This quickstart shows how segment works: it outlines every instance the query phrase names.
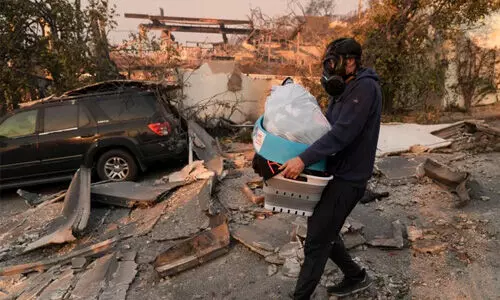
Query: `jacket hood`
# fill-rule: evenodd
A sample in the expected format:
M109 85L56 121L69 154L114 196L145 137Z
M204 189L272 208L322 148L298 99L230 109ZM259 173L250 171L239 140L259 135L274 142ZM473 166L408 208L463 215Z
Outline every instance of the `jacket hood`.
M355 82L364 78L370 78L378 82L380 79L378 75L373 69L369 68L361 68L357 73Z

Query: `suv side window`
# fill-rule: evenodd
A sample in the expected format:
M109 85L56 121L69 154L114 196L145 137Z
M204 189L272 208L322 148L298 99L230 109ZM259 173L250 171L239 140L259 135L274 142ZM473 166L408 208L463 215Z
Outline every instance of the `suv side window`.
M13 138L25 136L34 134L36 130L36 122L37 118L38 110L34 110L24 111L16 114L6 119L0 125L0 136L4 136L9 138Z
M86 127L91 125L91 121L86 109L85 108L83 105L84 104L80 104L78 108L79 109L78 116L78 128L81 128Z
M153 116L156 110L156 101L153 95L147 95L135 93L127 93L125 94L119 94L107 96L96 101L97 105L107 117L109 121L124 121L148 118Z
M37 117L38 110L32 110L20 112L10 117L5 120L0 125L0 136L4 136L8 138L14 138L31 135L35 133L36 129Z
M44 125L43 129L44 133L74 129L78 128L78 106L73 104L67 105L62 105L50 107L45 108L44 115Z

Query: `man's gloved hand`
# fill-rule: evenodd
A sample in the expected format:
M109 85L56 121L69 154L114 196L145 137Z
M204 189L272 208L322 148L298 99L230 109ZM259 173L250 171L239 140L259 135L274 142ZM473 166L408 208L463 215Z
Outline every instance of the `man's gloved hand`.
M301 174L305 167L304 163L300 157L296 157L294 158L289 160L282 165L279 170L284 170L280 173L286 178L295 179Z

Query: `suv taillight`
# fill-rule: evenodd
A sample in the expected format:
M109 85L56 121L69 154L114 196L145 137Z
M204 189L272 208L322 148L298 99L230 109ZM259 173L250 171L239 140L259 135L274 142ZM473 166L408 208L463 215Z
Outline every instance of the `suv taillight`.
M160 136L165 136L169 134L171 130L171 127L169 122L165 122L161 123L153 123L148 125L149 129L153 131L156 134Z

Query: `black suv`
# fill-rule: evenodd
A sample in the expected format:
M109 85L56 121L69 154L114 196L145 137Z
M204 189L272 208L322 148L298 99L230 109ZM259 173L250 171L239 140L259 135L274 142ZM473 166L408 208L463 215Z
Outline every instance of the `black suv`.
M117 88L102 84L108 88L98 89L99 85L74 93L67 93L62 97L46 100L18 110L0 120L0 188L9 188L42 183L46 183L69 179L81 164L94 168L100 179L117 181L134 180L140 171L144 171L149 164L169 158L179 158L186 155L187 143L187 132L185 123L173 107L160 100L153 91L124 82Z

